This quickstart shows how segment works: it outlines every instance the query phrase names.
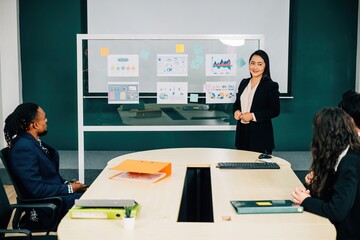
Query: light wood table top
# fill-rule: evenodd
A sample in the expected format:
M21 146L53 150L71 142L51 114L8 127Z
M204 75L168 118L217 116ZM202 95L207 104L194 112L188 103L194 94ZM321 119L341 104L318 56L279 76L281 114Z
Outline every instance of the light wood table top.
M302 184L292 170L290 164L281 158L273 157L272 159L280 165L281 170L228 170L216 168L217 162L255 161L260 153L227 149L205 148L175 148L138 152L120 156L109 161L107 166L84 194L82 198L87 199L134 199L140 204L141 208L136 219L135 228L131 230L123 229L121 220L85 219L70 219L67 214L59 225L58 236L60 240L81 239L134 239L138 240L145 239L202 239L206 240L215 239L335 239L336 233L334 226L325 218L307 212L292 214L237 214L229 201L238 200L271 199L271 200L290 199L293 189ZM184 183L187 167L210 167L214 222L177 222ZM126 159L172 162L172 175L156 183L142 183L108 179L119 172L110 169ZM232 219L227 222L223 217Z

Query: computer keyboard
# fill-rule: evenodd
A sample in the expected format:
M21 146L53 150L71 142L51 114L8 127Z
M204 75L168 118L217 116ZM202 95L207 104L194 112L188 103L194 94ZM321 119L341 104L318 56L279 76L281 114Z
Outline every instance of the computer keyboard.
M277 163L273 162L219 162L218 165L219 168L224 169L280 169L280 167Z

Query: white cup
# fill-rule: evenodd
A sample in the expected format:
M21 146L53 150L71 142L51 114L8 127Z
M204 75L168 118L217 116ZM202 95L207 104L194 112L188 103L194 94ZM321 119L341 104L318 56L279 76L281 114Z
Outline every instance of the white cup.
M124 229L133 229L135 224L135 217L123 217L123 225Z

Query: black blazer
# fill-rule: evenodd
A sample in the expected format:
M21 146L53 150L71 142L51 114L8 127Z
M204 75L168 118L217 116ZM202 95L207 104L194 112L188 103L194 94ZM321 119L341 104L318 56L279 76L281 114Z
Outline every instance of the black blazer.
M243 124L239 121L237 122L235 146L239 149L261 152L265 152L266 151L271 153L275 146L274 142L273 129L271 119L278 116L280 112L279 87L277 83L271 80L262 79L259 84L255 92L250 112L254 113L257 122L253 121L248 124ZM241 80L235 102L233 105L233 113L238 110L242 111L241 108L241 102L240 97L250 80L250 78Z
M301 203L305 210L327 218L335 225L337 232L337 239L360 239L360 155L353 152L350 149L341 161L336 172L335 171L334 182L332 188L332 193L329 199L325 200L313 197L307 198Z

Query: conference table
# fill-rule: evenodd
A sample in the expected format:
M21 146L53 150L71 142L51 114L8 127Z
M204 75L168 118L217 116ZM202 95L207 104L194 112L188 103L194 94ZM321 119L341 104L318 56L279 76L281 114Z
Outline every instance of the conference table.
M116 219L71 219L68 213L62 220L58 228L58 236L59 240L82 239L130 239L157 239L202 239L206 240L217 239L335 239L336 233L334 226L325 218L307 212L299 213L253 214L237 214L230 203L231 200L278 200L291 199L291 192L298 186L302 184L291 168L291 164L283 159L273 156L272 160L280 165L280 169L241 170L235 169L217 169L217 162L256 162L260 153L229 149L207 148L170 148L130 153L112 159L83 195L81 199L133 199L139 203L141 207L137 215L134 229L123 229L122 220ZM179 222L179 214L184 186L189 169L206 169L209 173L208 184L211 188L211 210L212 220L201 222ZM155 183L137 182L111 179L118 171L110 169L127 159L166 162L172 162L172 175Z

